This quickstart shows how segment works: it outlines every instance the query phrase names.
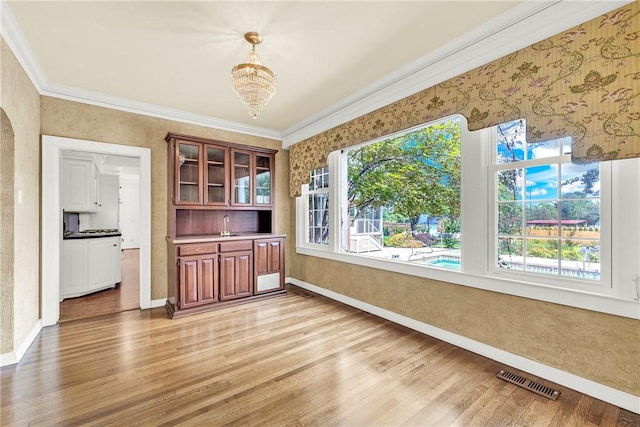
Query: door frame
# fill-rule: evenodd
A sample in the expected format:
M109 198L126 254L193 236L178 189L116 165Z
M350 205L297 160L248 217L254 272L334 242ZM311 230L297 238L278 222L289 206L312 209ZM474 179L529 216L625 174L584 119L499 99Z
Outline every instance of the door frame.
M140 309L151 309L151 150L146 148L46 135L42 135L42 182L41 195L42 199L41 210L41 317L43 326L55 325L59 321L60 309L60 255L63 232L62 227L62 212L60 200L61 174L61 150L76 150L102 154L135 157L139 158L140 174Z

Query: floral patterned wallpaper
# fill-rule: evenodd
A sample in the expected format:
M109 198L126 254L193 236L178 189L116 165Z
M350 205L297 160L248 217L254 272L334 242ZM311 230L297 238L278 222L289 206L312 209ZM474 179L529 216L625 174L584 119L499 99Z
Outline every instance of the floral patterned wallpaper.
M534 142L570 135L573 139L572 155L574 163L640 157L640 1L623 7L528 47L300 142L290 147L290 195L300 196L301 184L308 183L310 171L325 165L330 152L390 134L457 113L467 117L469 131L477 130L519 118L526 118L528 140Z

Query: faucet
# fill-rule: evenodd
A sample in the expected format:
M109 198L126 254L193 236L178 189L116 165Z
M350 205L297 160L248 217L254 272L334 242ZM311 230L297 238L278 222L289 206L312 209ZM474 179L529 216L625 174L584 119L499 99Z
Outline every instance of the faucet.
M230 235L230 231L227 228L229 221L229 217L228 215L224 215L223 220L223 229L220 234L222 236L228 236Z

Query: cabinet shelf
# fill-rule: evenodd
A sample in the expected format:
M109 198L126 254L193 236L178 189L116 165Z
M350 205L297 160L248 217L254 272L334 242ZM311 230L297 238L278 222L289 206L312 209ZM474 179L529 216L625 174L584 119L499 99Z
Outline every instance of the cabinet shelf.
M224 164L224 162L220 161L207 161L207 164L212 165L216 165L223 166Z
M207 185L210 187L224 187L224 184L222 183L208 183Z
M185 181L179 181L180 185L196 185L197 187L198 183L197 182Z

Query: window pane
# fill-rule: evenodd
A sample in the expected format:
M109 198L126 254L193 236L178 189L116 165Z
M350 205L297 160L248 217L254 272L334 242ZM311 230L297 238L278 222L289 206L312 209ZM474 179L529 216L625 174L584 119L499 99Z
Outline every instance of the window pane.
M561 276L592 280L600 280L600 245L597 241L566 239L561 241L562 248L561 255Z
M523 185L524 173L523 169L511 169L498 172L498 201L513 201L522 200L523 196Z
M600 239L600 203L599 199L586 199L581 200L565 201L561 202L562 219L561 223L563 236Z
M523 235L522 225L523 215L521 203L500 203L498 206L498 233L501 235Z
M559 139L540 142L532 143L527 144L527 156L528 160L544 158L553 157L560 155L560 147L562 147L563 140L568 138L562 138L564 139Z
M329 175L325 173L325 174L322 175L322 188L328 188L329 186Z
M568 198L598 197L600 193L600 176L598 163L582 164L564 163L561 169L561 195L563 199Z
M558 275L558 239L541 239L535 238L533 239L527 239L526 244L527 248L526 259L526 270L531 272Z
M554 164L550 165L544 165L526 168L526 193L525 195L528 200L553 200L557 199L558 189L558 165Z
M525 134L526 128L524 120L517 120L497 126L497 163L500 164L524 160L525 148Z
M550 237L548 236L558 237L558 211L556 203L546 202L532 202L526 204L526 219L527 235L533 236Z
M502 268L508 269L523 270L523 259L522 255L523 251L523 239L519 238L501 237L498 240L498 266Z

